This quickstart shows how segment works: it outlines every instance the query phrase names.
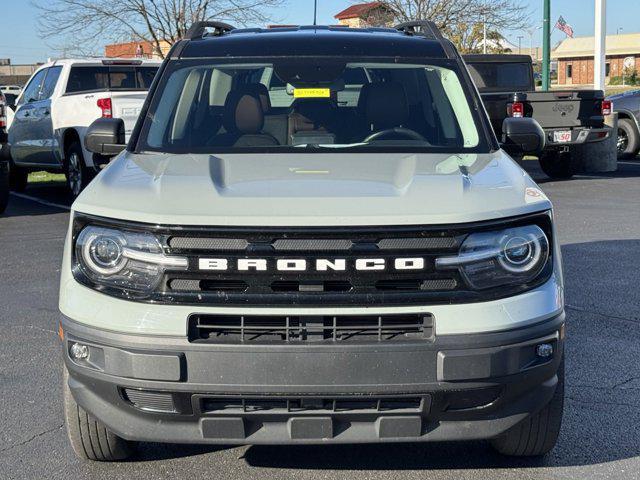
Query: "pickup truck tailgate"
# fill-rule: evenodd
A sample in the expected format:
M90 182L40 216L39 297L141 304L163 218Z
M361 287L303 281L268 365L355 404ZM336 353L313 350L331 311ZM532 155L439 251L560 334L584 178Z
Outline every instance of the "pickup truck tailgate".
M111 92L112 108L114 117L123 119L125 124L126 139L128 140L134 127L142 108L148 92Z
M569 128L585 126L592 127L602 127L604 123L604 118L602 114L602 103L605 95L600 91L587 90L583 91L564 91L542 92L527 92L527 102L531 111L527 112L527 116L532 116L546 129Z

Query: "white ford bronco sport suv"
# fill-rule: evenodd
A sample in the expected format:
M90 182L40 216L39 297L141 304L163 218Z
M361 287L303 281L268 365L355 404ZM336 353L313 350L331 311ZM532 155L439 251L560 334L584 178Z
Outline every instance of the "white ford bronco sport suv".
M41 170L65 173L71 192L75 198L95 175L100 167L109 161L109 157L94 155L82 148L86 129L95 119L117 117L123 119L128 133L133 129L150 85L159 67L159 62L154 60L128 59L80 60L66 59L46 63L35 72L18 98L16 104L16 110L8 131L11 161L11 188L20 192L26 188L28 171Z
M542 455L552 449L559 433L563 407L564 304L560 252L555 235L551 202L507 153L539 152L545 146L541 127L531 118L507 118L499 144L460 55L430 22L415 22L388 29L305 27L274 29L237 29L215 22L196 23L162 64L127 146L121 119L98 119L86 134L87 149L100 153L122 151L74 202L60 279L60 333L64 346L64 403L70 441L79 457L107 461L126 459L136 441L224 444L312 444L490 439L498 452L520 456Z

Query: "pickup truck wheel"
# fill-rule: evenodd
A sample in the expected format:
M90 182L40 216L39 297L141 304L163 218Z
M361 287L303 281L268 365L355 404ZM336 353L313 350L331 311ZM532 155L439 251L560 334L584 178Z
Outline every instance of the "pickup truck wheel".
M631 159L636 157L640 150L640 136L634 123L630 119L624 118L619 120L618 125L618 136L617 141L618 159Z
M67 180L67 184L73 197L76 198L90 182L94 176L91 169L87 168L84 161L82 149L78 142L74 142L70 144L65 153L65 175Z
M63 367L63 401L65 420L69 440L74 451L80 459L105 462L124 461L132 455L134 448L134 443L125 440L111 432L100 422L91 416L78 405L73 398L68 383L69 375L66 367Z
M553 179L571 179L576 172L576 168L572 153L570 152L547 152L543 153L539 160L541 168L546 175Z
M558 371L558 383L551 401L540 411L518 424L501 436L491 441L493 448L503 455L523 457L541 456L547 454L555 447L561 428L564 404L564 385L565 381L564 370L564 358Z

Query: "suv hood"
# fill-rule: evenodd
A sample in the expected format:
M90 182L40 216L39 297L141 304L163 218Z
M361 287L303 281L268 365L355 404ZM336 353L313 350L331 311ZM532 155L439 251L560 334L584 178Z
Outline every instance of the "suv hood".
M111 218L157 224L228 226L360 226L441 224L464 223L515 216L552 208L549 200L524 171L503 151L490 154L351 154L339 153L191 155L135 154L124 152L99 174L73 205L74 211Z

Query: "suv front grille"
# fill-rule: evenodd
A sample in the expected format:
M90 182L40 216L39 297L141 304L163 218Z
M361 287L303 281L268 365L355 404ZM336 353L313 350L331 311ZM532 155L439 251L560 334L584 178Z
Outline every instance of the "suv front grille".
M168 272L159 289L156 300L174 303L259 306L294 305L314 306L391 305L432 303L437 295L447 294L447 301L464 283L456 271L440 272L435 270L435 259L439 256L455 254L465 235L457 230L428 230L415 227L391 227L385 229L356 228L352 229L330 228L245 230L241 229L224 230L215 234L209 229L185 229L179 234L168 233L164 238L166 254L189 257L189 268L187 272ZM424 260L424 268L417 270L401 270L393 268L396 259L417 259ZM385 269L360 271L356 265L357 259L385 261ZM201 269L200 260L217 259L225 261L228 268L223 271ZM239 261L257 259L267 262L267 268L241 271L238 265ZM303 261L307 267L303 270L280 271L277 267L277 261ZM346 267L340 270L333 267L318 271L317 261L331 262L342 261Z
M264 307L381 307L471 303L493 300L525 292L546 282L553 272L553 260L549 260L542 274L532 284L474 290L470 287L458 270L439 270L435 268L436 258L456 255L462 243L470 233L528 225L534 223L541 227L552 242L551 224L549 214L534 214L522 217L454 226L306 227L217 227L148 225L79 215L74 219L74 236L88 223L155 234L166 255L185 257L189 263L186 270L167 270L155 290L140 297L121 292L117 289L99 288L105 293L133 300L176 305ZM417 261L419 266L406 268L405 262Z
M382 342L417 340L432 340L434 333L434 323L433 316L429 314L389 315L347 315L333 316L235 315L194 314L189 317L189 341L197 343L240 343L261 342L265 343L280 342L361 342L365 341Z

